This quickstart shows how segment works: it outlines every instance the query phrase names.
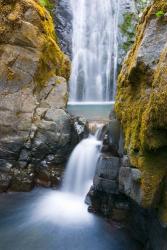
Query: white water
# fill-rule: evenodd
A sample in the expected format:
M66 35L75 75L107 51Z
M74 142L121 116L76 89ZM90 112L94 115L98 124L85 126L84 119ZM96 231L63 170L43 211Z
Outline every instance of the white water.
M79 195L84 197L88 191L90 187L93 176L94 175L97 162L101 145L101 141L97 140L96 136L90 135L89 138L82 140L76 147L72 153L72 154L67 165L67 168L63 184L63 190L64 192L68 192Z
M78 101L85 102L89 101L94 102L102 101L103 102L114 100L116 82L117 68L117 40L118 22L119 0L71 0L71 5L73 16L73 54L72 71L70 81L70 101L74 102Z
M92 215L87 212L87 205L84 203L85 197L91 185L95 171L96 166L102 142L97 140L98 136L98 129L95 136L91 135L86 139L82 140L76 147L72 153L68 162L62 187L61 191L53 193L48 194L41 199L36 208L33 216L33 220L43 220L55 223L62 226L69 227L79 225L88 225L92 223L93 219Z

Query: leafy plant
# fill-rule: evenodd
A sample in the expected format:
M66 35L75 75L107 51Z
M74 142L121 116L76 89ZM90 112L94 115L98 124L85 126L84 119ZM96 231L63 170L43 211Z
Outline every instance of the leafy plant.
M45 7L49 10L52 10L53 6L53 4L49 1L51 0L39 0L40 4Z
M156 12L156 16L159 17L163 17L165 14L163 10L159 10L161 11Z

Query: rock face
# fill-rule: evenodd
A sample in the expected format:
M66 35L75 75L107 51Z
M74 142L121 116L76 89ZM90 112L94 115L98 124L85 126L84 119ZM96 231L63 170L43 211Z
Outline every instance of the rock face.
M125 193L137 202L142 207L151 209L154 208L159 216L159 220L163 226L167 226L167 194L166 189L167 167L167 89L166 85L167 73L167 20L166 16L167 10L167 2L163 0L155 0L152 5L145 10L140 23L137 29L136 41L124 63L118 81L118 89L116 101L116 109L117 115L122 124L125 137L125 148L130 158L130 167L133 166L133 169L122 169L121 176L121 188L124 189ZM133 193L131 188L137 180L137 186L136 193ZM162 16L155 15L161 10Z
M56 29L56 35L57 33L59 43L61 48L65 53L66 54L71 57L72 55L72 13L71 9L70 2L69 0L54 0L55 4L52 12L54 17Z
M139 16L140 16L143 10L151 1L149 0L141 1L143 0L121 0L119 14L119 18L118 22L119 24L118 43L119 50L118 51L118 65L121 66L123 62L123 60L129 50L133 44L135 40L136 28L137 25L139 20Z
M100 138L103 139L103 144L100 156L97 165L92 187L91 188L87 196L90 198L90 203L89 212L96 212L113 219L120 221L125 219L129 210L129 203L127 199L124 194L120 193L119 186L119 177L121 165L121 155L119 152L120 130L118 125L118 121L113 117L109 124L105 125L101 131Z
M39 182L40 176L43 183L48 183L53 184L59 180L60 169L69 154L74 140L73 127L70 116L65 112L67 93L67 88L66 79L68 79L70 71L70 63L68 58L63 53L58 46L56 42L52 19L48 12L36 0L0 0L0 7L1 11L0 22L0 118L0 191L12 190L19 191L25 191L29 190L33 187L35 179Z
M111 120L110 124L106 125L102 130L103 145L97 166L92 186L89 192L86 200L89 205L88 211L91 212L98 213L106 217L110 220L123 223L128 227L135 239L141 243L142 249L149 250L167 249L167 230L163 227L158 218L156 209L152 208L146 209L141 206L142 195L143 195L141 187L143 178L141 170L131 165L130 160L128 155L123 155L117 146L119 141L111 139L114 131L111 127L113 128ZM107 135L108 141L106 138Z

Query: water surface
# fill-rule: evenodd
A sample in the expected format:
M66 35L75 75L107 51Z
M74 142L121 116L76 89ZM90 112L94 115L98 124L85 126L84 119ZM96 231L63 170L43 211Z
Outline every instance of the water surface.
M71 194L58 192L53 190L41 189L36 189L30 193L22 193L0 194L0 249L5 250L140 250L140 249L136 242L132 240L126 230L111 226L105 220L87 212L87 207L80 198Z
M110 113L113 112L114 108L114 102L68 102L67 108L69 113L74 116L77 116L86 118L87 120L96 121L108 121L109 119Z

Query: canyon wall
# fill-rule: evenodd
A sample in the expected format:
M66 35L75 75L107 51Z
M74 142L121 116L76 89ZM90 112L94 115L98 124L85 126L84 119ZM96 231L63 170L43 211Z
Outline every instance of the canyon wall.
M140 197L138 201L143 207L157 207L158 212L164 226L167 223L166 218L166 184L167 167L166 163L167 156L166 152L167 142L167 124L166 117L167 113L166 104L167 99L166 90L166 50L167 28L167 21L166 17L167 5L166 1L154 1L153 5L145 11L137 30L137 34L135 44L124 62L118 81L118 90L116 100L116 109L117 115L123 127L125 138L125 147L130 157L130 161L132 165L140 170L142 174L141 189ZM164 13L160 17L156 15L160 9Z
M163 0L155 0L150 7L146 9L137 28L136 39L134 44L131 50L128 54L123 64L121 72L118 79L118 85L116 101L115 105L117 116L121 123L123 130L125 141L125 149L130 161L128 165L121 167L119 177L120 191L135 202L138 206L147 210L154 211L154 218L158 218L156 223L161 223L161 227L167 228L167 118L167 87L166 83L167 75L167 65L166 61L167 55L167 2ZM133 180L133 171L138 171L139 178L137 182ZM151 248L159 249L155 245Z
M68 58L60 49L57 43L57 39L55 34L53 21L48 11L35 0L0 0L0 7L1 11L0 22L0 118L0 191L5 191L9 190L18 191L29 191L33 187L35 183L45 185L56 185L59 181L63 165L71 151L75 143L75 135L73 123L70 116L66 113L67 91L67 83L70 73L70 62Z

